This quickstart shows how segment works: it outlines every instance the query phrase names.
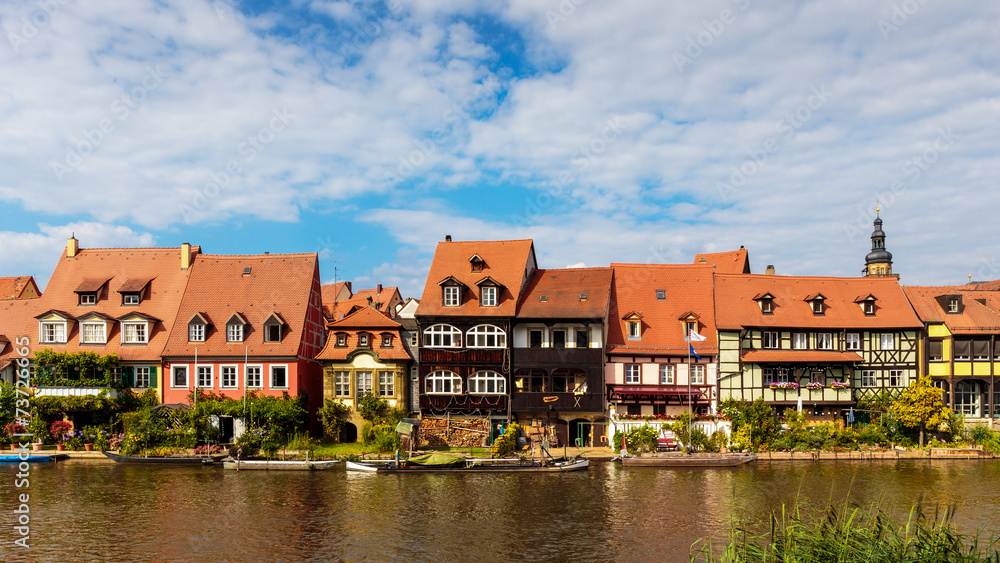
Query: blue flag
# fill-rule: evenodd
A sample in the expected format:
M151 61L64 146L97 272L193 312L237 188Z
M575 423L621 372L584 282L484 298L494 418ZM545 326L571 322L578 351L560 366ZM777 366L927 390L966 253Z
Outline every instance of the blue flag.
M695 356L698 360L702 359L700 355L699 356L695 350L694 351L693 345L689 344L689 349L691 354Z

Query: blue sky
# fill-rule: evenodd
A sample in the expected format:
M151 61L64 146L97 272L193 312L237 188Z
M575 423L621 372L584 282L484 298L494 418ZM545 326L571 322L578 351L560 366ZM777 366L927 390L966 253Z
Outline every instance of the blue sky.
M85 247L201 244L207 253L320 252L323 282L349 278L358 287L400 284L405 295L419 296L434 247L448 233L459 239L534 238L542 267L602 266L612 262L689 262L695 253L748 247L755 272L773 263L782 274L852 276L861 272L877 199L902 282L927 285L1000 278L1000 239L995 235L1000 123L1000 7L996 3L923 0L758 3L748 0L661 3L635 0L511 0L483 4L449 0L328 1L171 0L11 1L0 4L0 268L0 275L33 274L44 285L71 231Z

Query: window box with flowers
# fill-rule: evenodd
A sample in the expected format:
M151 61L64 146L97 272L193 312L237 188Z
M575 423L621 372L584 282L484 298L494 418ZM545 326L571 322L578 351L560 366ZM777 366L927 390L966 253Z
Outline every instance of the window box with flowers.
M800 388L799 384L795 382L770 382L770 388L775 389L783 389L787 390L791 389L795 390Z
M834 389L845 389L850 388L850 384L846 382L835 381L830 383L830 387Z
M806 387L811 390L819 390L823 389L824 385L820 382L811 382L806 384Z

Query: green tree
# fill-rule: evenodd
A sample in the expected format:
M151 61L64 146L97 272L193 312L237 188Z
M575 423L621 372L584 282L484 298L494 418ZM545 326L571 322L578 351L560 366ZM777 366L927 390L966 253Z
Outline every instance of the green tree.
M346 405L341 401L332 399L326 399L323 406L317 412L323 431L325 438L333 440L339 440L340 433L351 413L351 408Z
M358 400L357 412L364 420L372 422L377 422L386 417L390 409L388 401L374 396L370 391Z
M890 408L890 414L903 425L912 428L919 428L920 433L919 438L920 447L924 446L927 426L935 427L949 419L952 411L944 405L942 398L943 390L933 386L929 376L925 376L911 384L902 392Z

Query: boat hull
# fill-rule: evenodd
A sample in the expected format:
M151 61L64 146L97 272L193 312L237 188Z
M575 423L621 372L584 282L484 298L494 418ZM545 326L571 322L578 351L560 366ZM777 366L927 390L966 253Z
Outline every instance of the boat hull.
M267 470L300 471L325 470L341 463L340 461L289 461L267 460L233 460L223 462L224 469L241 471L250 470Z
M175 465L176 464L195 464L211 464L221 461L226 455L214 456L191 456L187 457L125 456L104 451L103 454L110 459L119 463L167 464Z
M53 456L49 455L30 455L23 458L18 455L11 455L5 454L0 456L0 463L9 463L32 462L46 462L53 461Z
M622 460L623 466L640 467L733 467L743 465L755 460L755 456L749 455L742 456L681 456L659 457L627 457Z
M420 473L447 474L470 473L546 473L567 472L585 470L589 467L589 460L584 459L575 461L545 466L539 464L525 465L477 465L458 467L447 467L407 466L397 467L392 463L382 463L378 464L351 462L347 462L347 469L354 471L372 472L380 474L416 474Z

